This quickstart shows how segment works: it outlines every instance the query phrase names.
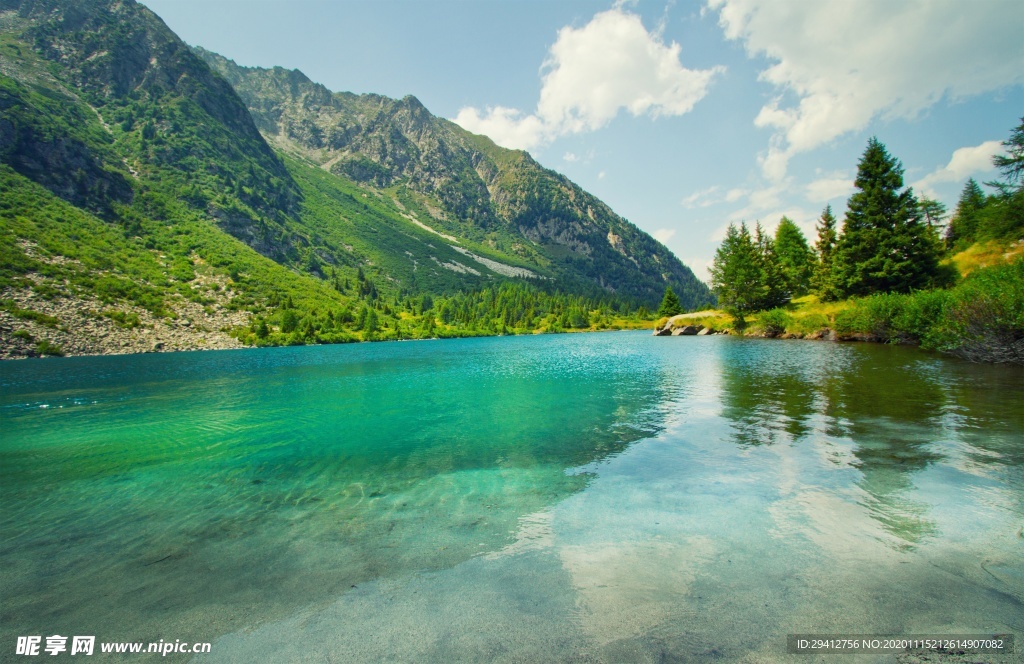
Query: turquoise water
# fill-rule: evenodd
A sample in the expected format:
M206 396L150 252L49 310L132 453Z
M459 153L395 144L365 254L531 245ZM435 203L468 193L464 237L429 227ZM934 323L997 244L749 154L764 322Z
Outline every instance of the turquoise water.
M95 634L98 641L213 641L213 651L201 661L785 661L786 633L1024 633L1024 373L1018 368L977 366L899 347L725 338L656 338L639 332L41 360L0 364L0 659L12 659L17 634Z

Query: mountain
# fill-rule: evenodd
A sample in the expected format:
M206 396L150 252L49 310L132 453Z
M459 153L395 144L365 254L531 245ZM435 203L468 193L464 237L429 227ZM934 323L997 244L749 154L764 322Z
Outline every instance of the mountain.
M654 307L668 284L688 307L710 300L708 290L669 251L562 176L542 168L527 153L505 150L429 113L417 100L331 92L295 72L243 68L215 54L186 46L151 10L130 0L0 0L0 345L5 356L52 352L121 352L263 343L302 343L606 326L633 306Z
M692 307L710 300L708 290L670 251L562 175L541 166L524 151L507 150L444 119L434 116L412 95L400 100L369 94L334 93L295 70L241 67L221 56L197 47L194 51L230 82L248 107L257 126L270 143L329 172L366 185L396 191L400 200L407 197L419 204L421 221L453 235L468 238L526 262L534 269L576 289L597 288L656 305L668 284L681 296L684 306Z

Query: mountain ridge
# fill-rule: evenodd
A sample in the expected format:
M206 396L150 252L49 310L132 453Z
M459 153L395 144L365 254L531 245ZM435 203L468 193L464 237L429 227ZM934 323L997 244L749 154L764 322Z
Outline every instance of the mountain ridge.
M217 54L195 46L193 50L235 87L268 142L299 153L336 174L379 187L404 185L420 195L436 197L448 214L462 224L446 224L446 228L488 241L497 248L527 257L520 240L534 243L550 260L568 251L578 268L589 260L601 261L591 278L599 287L614 292L629 291L629 263L654 285L628 294L654 304L668 284L683 294L684 306L701 305L709 296L694 275L668 250L563 175L541 166L526 152L500 148L488 138L468 132L449 120L433 116L413 95L397 100L375 94L333 92L296 69L243 67Z
M333 93L297 72L213 68L148 9L132 0L0 0L0 340L5 356L31 354L55 340L76 352L115 352L100 339L129 336L119 348L146 349L151 338L165 350L218 345L301 343L586 327L596 311L600 325L642 304L653 308L667 284L700 305L709 293L670 252L564 177L540 167L527 153L508 151L429 113L416 99ZM659 255L672 269L657 270ZM271 91L255 95L256 82Z

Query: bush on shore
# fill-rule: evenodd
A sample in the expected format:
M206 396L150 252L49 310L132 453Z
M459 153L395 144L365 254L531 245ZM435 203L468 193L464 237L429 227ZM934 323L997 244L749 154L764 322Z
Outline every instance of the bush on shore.
M787 333L800 338L830 327L840 339L856 339L890 343L917 344L927 349L945 352L975 362L1011 363L1024 365L1024 260L1018 258L1015 262L976 270L951 290L930 290L904 294L877 294L824 306L814 301L801 303L790 310L774 309L760 313L749 322L751 333L771 337ZM742 328L734 325L734 330L743 334Z
M909 294L880 294L852 300L849 307L837 313L832 326L840 338L859 337L882 342L920 344L923 348L939 350L973 361L1024 364L1024 259L1013 263L978 270L951 290L922 291Z

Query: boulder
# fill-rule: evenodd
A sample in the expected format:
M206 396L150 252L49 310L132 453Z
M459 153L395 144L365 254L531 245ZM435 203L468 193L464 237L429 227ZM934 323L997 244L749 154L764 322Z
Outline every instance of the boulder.
M835 341L837 340L837 336L835 332L829 328L822 328L806 336L805 339Z
M653 335L656 336L668 336L672 334L672 329L669 325L661 329L655 328Z
M715 331L711 328L703 328L697 333L699 337L700 336L711 335L715 334Z
M672 336L690 336L697 335L700 330L697 326L687 325L680 328L677 328L671 331Z

